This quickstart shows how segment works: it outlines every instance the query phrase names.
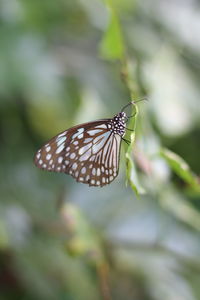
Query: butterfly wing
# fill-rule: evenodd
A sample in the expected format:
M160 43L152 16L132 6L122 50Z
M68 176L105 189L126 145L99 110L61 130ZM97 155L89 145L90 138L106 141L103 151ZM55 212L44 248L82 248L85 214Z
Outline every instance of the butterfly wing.
M69 129L59 134L53 138L38 151L35 156L35 163L38 167L49 171L62 172L69 174L79 182L85 183L91 186L103 186L113 181L118 174L119 162L119 157L121 141L121 137L117 134L113 134L110 129L110 118L98 121L82 124Z

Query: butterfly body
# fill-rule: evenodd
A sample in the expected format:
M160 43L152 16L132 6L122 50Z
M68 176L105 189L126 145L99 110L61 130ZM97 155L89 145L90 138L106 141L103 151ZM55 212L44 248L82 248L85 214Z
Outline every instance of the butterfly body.
M50 171L67 173L76 179L76 181L88 184L91 186L103 186L108 184L114 180L118 175L121 140L125 134L126 130L126 123L127 117L125 112L120 112L110 119L103 119L78 125L62 132L53 138L37 151L34 161L37 167Z

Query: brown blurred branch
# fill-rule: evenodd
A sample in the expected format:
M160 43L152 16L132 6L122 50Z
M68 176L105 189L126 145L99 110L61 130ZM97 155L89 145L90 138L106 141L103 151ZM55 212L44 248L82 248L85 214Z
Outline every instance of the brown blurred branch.
M104 263L97 265L97 272L99 279L100 288L103 300L112 300L110 288L109 283L109 269L108 264Z

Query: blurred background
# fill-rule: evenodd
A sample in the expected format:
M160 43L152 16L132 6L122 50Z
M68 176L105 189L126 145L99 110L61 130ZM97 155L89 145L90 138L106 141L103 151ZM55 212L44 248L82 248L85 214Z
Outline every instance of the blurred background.
M10 299L27 300L99 300L191 300L200 299L200 192L198 182L200 167L199 151L200 147L200 34L200 6L198 0L151 0L147 1L119 0L104 2L100 0L1 0L0 5L0 182L0 300ZM36 168L33 163L34 154L44 142L59 132L82 122L111 117L130 101L130 93L122 78L122 65L119 59L122 47L125 51L131 76L131 83L137 99L147 97L149 102L140 102L135 144L130 154L135 163L130 170L131 179L141 194L139 198L126 182L125 150L122 146L120 173L113 183L103 188L92 188L75 182L69 175L44 172Z

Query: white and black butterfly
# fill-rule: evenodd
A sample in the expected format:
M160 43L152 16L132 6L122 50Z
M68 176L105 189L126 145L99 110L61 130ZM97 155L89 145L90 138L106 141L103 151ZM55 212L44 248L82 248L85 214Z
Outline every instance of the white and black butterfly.
M34 159L35 165L40 168L45 170L69 174L76 179L76 181L84 183L90 186L103 186L108 184L114 180L118 175L121 140L128 141L123 138L126 132L126 123L129 118L123 110L129 105L134 104L134 102L130 102L124 107L120 113L116 114L113 118L98 120L78 125L62 132L55 136L40 149L37 152Z

